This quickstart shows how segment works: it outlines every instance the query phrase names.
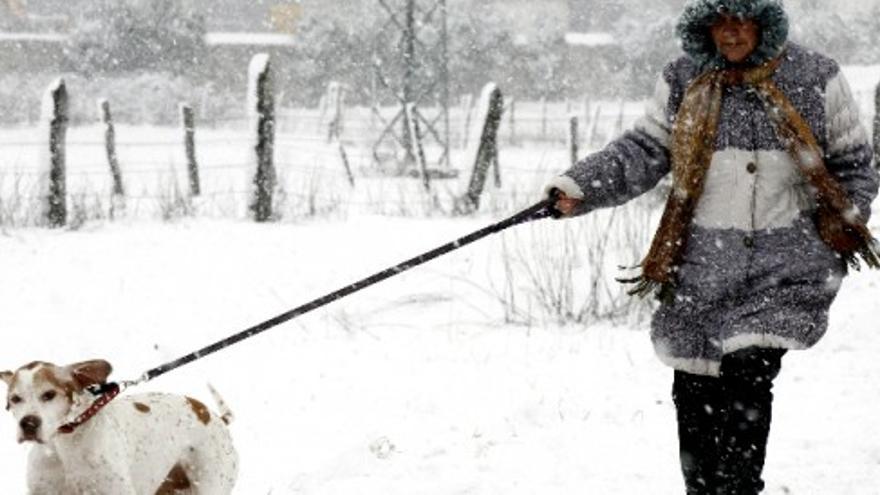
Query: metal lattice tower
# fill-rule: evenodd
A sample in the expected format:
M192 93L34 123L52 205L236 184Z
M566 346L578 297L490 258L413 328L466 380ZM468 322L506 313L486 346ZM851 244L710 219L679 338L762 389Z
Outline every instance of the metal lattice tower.
M449 167L449 87L447 13L446 0L377 0L386 17L377 31L373 49L372 112L383 128L373 146L373 153L377 160L380 148L388 145L403 148L405 159L397 166L402 172L411 167L415 160L405 109L410 104L414 106L413 114L421 131L423 142L437 143L442 151L436 164ZM390 120L380 112L380 106L390 104L399 109ZM428 114L428 108L436 110Z

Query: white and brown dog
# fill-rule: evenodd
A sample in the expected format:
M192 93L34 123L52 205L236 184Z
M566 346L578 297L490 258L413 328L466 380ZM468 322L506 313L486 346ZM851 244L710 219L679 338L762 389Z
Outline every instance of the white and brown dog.
M219 495L231 493L237 474L237 457L226 424L232 416L213 390L221 415L212 414L200 401L182 396L154 393L121 397L110 402L88 420L72 429L70 420L92 404L96 398L85 388L105 383L111 371L111 365L101 359L64 366L35 361L13 372L0 372L0 378L8 387L7 406L18 424L18 442L34 442L28 461L28 487L31 494L149 495L182 493Z

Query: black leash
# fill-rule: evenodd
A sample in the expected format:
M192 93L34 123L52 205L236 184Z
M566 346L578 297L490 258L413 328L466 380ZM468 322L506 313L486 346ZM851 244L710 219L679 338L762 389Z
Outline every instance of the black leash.
M268 330L276 326L396 275L488 236L514 226L531 221L560 215L554 207L555 199L546 199L506 219L479 230L394 266L386 269L336 291L323 296L198 350L162 365L149 370L136 380L120 382L124 388L149 381L177 368ZM107 383L107 390L111 390L117 383ZM99 390L92 391L97 395L104 392L104 386Z

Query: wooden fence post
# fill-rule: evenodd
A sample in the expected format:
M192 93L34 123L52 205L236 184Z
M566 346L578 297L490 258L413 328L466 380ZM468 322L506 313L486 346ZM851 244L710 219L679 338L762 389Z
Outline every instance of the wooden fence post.
M48 178L43 215L44 219L50 227L63 227L67 221L66 188L66 135L68 120L68 110L69 98L64 80L59 78L49 86L44 103L48 108L43 108L43 116L47 121L49 133L49 143Z
M500 173L498 165L498 158L497 135L503 112L503 97L499 88L493 83L489 83L484 88L481 95L479 106L479 114L483 119L482 130L479 144L474 161L474 168L466 194L456 205L456 213L465 214L475 211L479 208L480 197L484 188L488 167L494 164L496 168L496 183L500 184Z
M255 173L252 182L254 187L252 200L249 206L255 221L260 222L269 221L273 216L273 194L277 179L273 161L274 141L274 99L270 60L268 54L262 53L253 56L249 68L248 99L249 114L253 116L256 143L254 148L256 165Z
M105 99L101 99L98 103L101 116L101 120L105 127L105 144L106 154L111 175L113 182L113 196L124 196L124 187L119 163L116 151L115 130L109 101Z
M410 153L415 159L422 182L426 192L431 192L430 179L428 172L425 156L421 141L421 137L414 103L406 103L404 110L404 116L409 136L408 142L411 148Z
M325 102L326 107L322 114L322 121L324 120L324 116L328 114L328 119L325 123L327 136L327 143L331 143L335 138L339 138L341 134L341 119L342 115L341 106L341 101L343 93L342 86L340 83L334 81L329 83L327 91L327 96Z
M509 144L512 146L516 146L516 123L515 119L516 111L516 100L511 97L509 104L508 114L509 130Z
M875 158L875 165L880 169L880 83L878 83L875 92L875 113L873 123L873 143Z
M570 126L567 140L570 153L570 160L572 167L576 164L579 158L579 142L578 121L578 117L575 115L571 115L569 120Z
M351 187L353 188L355 185L355 180L352 172L347 154L345 149L341 140L337 140L338 150L348 178Z
M194 113L192 107L185 103L180 104L180 112L184 143L185 155L187 164L189 188L191 197L195 197L201 195L200 179L195 150L195 124Z

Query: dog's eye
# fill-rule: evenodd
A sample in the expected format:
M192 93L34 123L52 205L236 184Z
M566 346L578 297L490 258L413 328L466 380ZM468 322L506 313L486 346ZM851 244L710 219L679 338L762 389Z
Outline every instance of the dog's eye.
M23 402L23 400L20 396L16 395L12 395L9 399L9 402L12 404L18 404L22 402Z
M57 392L53 390L48 390L50 391L47 391L41 395L41 399L43 402L47 402L51 401L56 397L57 393Z

